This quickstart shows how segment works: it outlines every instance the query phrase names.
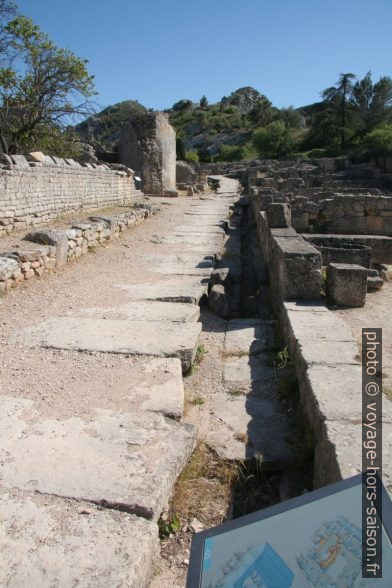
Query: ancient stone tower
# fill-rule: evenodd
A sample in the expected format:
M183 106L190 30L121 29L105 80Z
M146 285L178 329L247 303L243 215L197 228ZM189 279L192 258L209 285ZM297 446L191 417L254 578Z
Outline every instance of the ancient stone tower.
M119 154L119 162L124 164L133 169L136 174L140 174L144 184L143 190L147 194L162 194L176 189L176 137L174 129L170 126L167 114L159 112L150 112L132 120L125 128L120 139Z

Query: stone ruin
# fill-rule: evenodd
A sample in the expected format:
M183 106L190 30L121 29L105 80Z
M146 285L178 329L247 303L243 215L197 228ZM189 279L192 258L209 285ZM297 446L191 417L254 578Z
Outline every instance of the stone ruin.
M167 114L159 112L151 112L131 120L122 133L119 146L119 162L131 168L142 178L144 193L154 195L176 195L176 137L174 129L170 126Z

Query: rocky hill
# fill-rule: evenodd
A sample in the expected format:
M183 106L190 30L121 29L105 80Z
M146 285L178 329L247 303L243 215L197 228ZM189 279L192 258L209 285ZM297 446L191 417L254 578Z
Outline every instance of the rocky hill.
M80 136L82 140L91 145L96 149L100 151L112 151L116 150L122 129L128 120L133 117L147 112L146 108L136 101L128 100L108 107L97 114L91 116L74 128Z
M238 159L254 155L251 139L254 129L268 124L281 116L282 111L274 107L267 97L251 87L245 87L237 90L228 96L224 96L218 103L210 104L204 96L198 104L186 99L179 100L167 111L171 123L177 132L179 157L184 157L186 152L193 153L195 157L208 160L211 156ZM147 111L145 107L137 102L130 100L109 107L78 125L76 130L83 140L99 151L117 151L119 135L123 127L130 118Z

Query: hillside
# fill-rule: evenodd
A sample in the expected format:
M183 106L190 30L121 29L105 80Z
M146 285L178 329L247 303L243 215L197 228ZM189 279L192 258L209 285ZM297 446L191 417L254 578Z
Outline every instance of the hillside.
M128 120L133 117L147 112L147 109L136 101L129 100L107 107L98 114L91 116L74 128L82 140L88 143L98 150L105 151L112 151L116 149L122 129Z
M178 144L177 149L180 158L189 157L203 160L218 159L239 159L256 156L252 141L253 132L257 128L264 127L273 121L284 117L285 113L297 119L296 124L303 127L305 118L292 109L279 110L273 106L267 97L250 87L244 87L223 98L216 104L209 104L204 96L198 104L184 98L177 102L171 108L166 110L177 133ZM109 107L76 126L76 130L82 139L100 151L117 151L118 141L122 128L130 118L148 110L137 102L129 100Z

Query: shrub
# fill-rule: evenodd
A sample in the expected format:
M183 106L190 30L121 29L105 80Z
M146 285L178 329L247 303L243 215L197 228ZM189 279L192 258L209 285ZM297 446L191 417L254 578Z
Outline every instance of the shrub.
M291 153L293 148L293 141L290 133L282 121L274 121L265 127L255 130L253 137L253 143L258 152L261 157L279 157Z
M192 149L185 152L185 160L189 163L198 163L199 161L199 155L197 150L193 149Z
M374 155L387 155L392 153L392 124L386 124L373 130L365 135L362 140L362 147L369 151Z

